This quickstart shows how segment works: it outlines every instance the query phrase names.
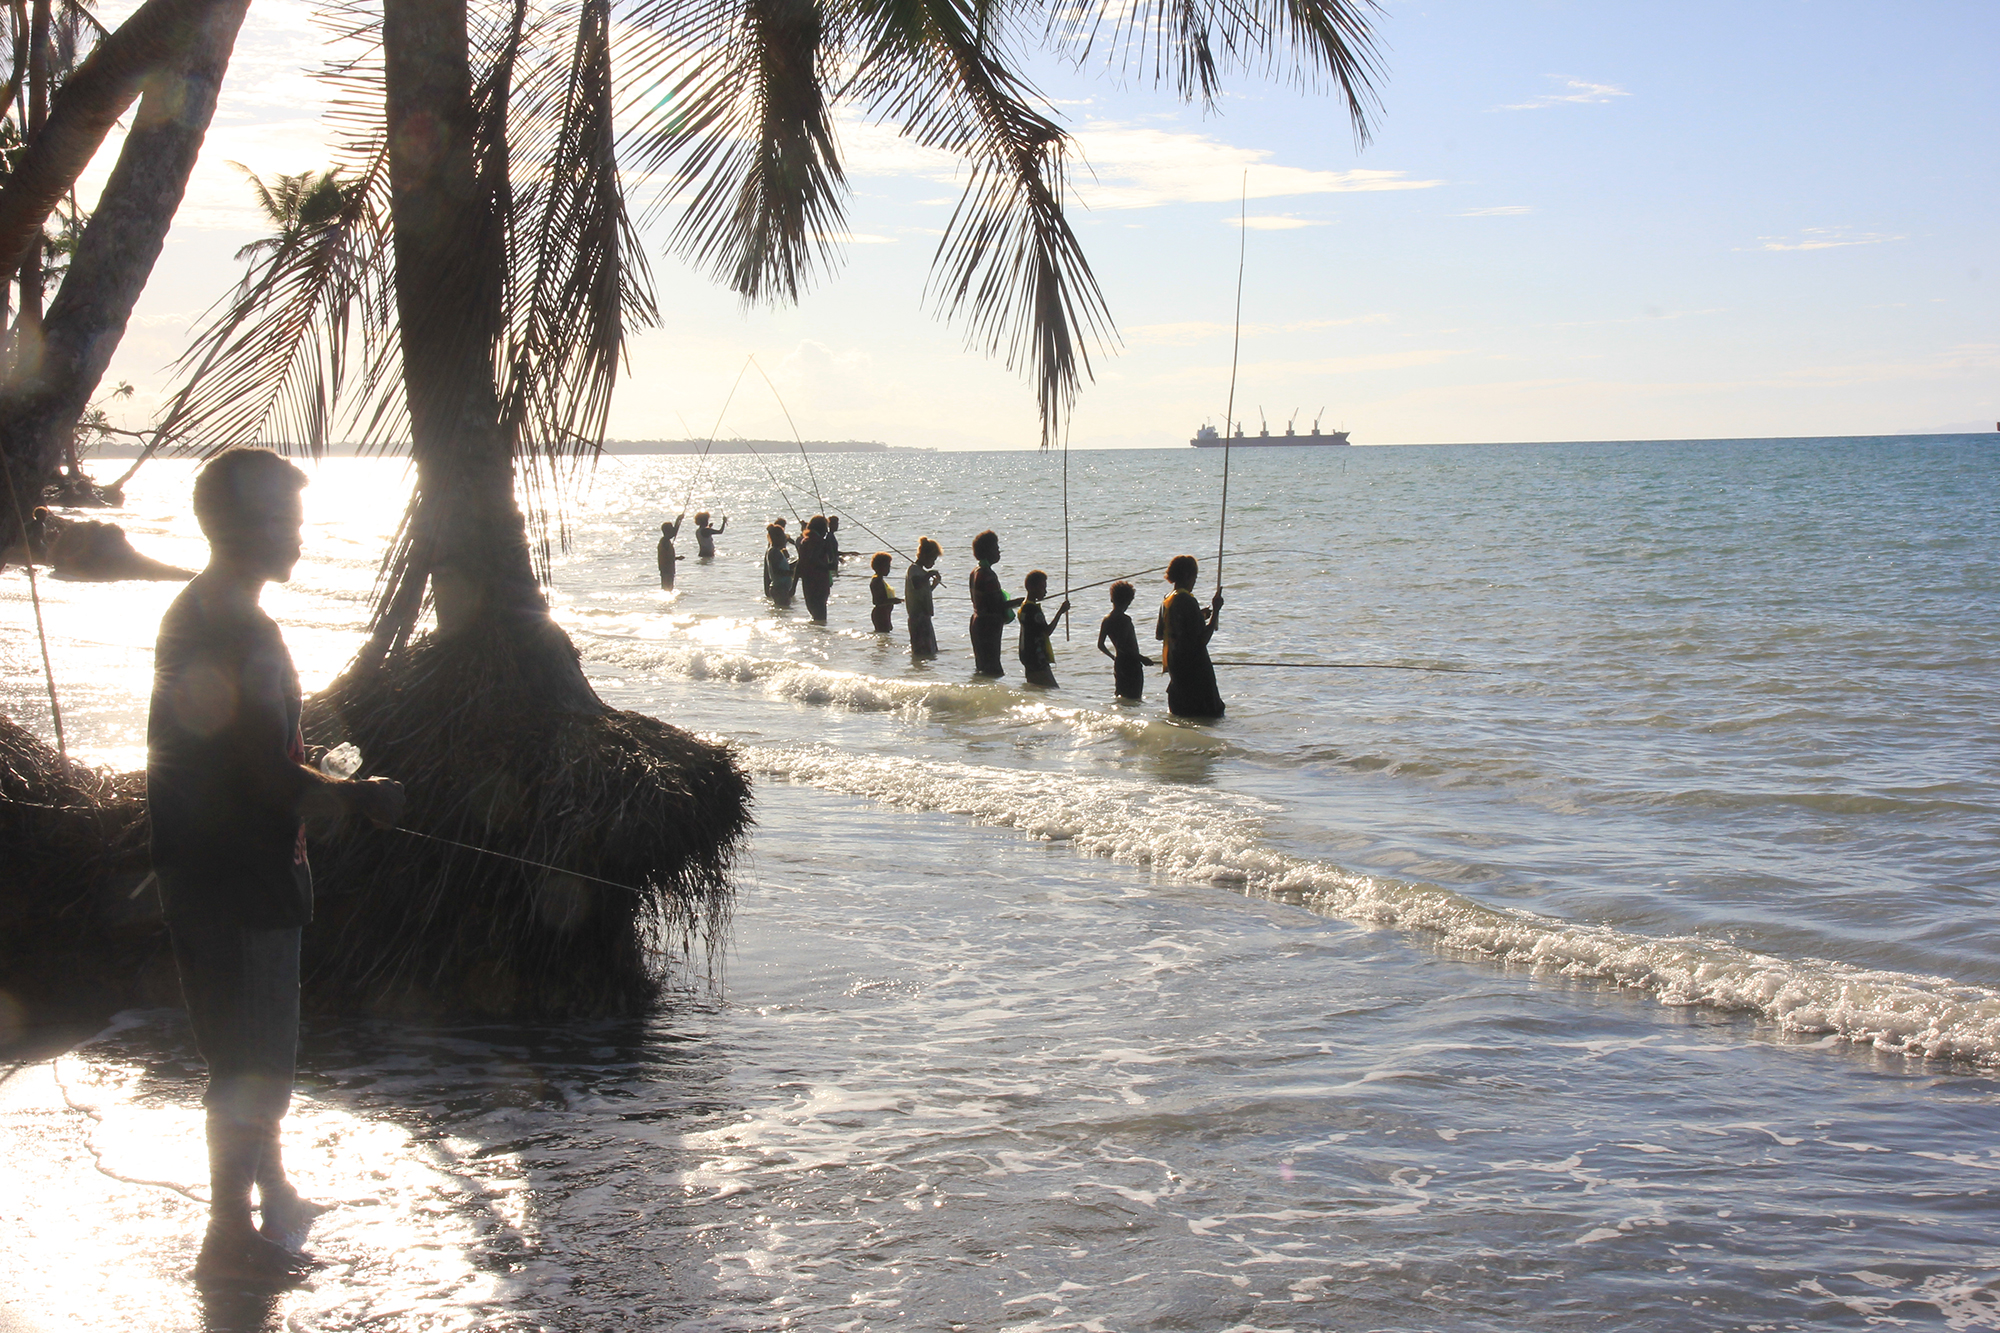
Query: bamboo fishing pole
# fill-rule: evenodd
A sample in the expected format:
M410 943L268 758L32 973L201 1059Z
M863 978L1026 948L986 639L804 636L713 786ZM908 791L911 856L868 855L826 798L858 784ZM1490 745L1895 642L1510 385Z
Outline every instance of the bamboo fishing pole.
M1247 257L1247 168L1243 174L1239 208L1239 269L1236 293L1231 372L1224 427L1224 465L1215 575L1215 594L1221 595L1226 531L1232 433L1233 401L1237 378L1240 347L1241 313L1245 268Z
M739 373L712 428L695 468L691 473L680 516L685 515L690 504L695 483L708 458L717 434L743 378L754 361L754 355L746 357L746 363Z
M1493 670L1458 667L1417 666L1400 664L1326 662L1293 662L1223 659L1210 661L1212 666L1284 668L1295 669L1377 669L1458 674L1503 674Z
M771 391L794 434L808 473L808 477L821 510L825 512L826 506L802 438L779 391L761 365L755 362L753 354L751 361Z

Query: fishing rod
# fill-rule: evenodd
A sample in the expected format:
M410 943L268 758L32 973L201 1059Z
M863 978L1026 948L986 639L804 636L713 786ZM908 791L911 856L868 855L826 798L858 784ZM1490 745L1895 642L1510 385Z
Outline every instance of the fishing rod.
M695 483L708 458L717 434L740 384L750 365L754 363L754 355L746 358L746 363L739 373L712 428L695 469L691 472L686 493L680 513L684 516L690 504Z
M755 363L754 354L750 359L771 391L794 434L795 440L800 449L816 498L819 502L821 512L825 512L826 506L801 435L791 417L787 406L777 388L760 364Z
M1231 445L1231 422L1240 348L1241 312L1247 249L1247 168L1243 174L1239 211L1239 268L1236 294L1231 373L1224 427L1224 463L1215 576L1215 594L1220 597L1222 589L1222 576L1226 534Z
M762 455L747 440L742 442L752 455L757 458L771 480L780 493L783 501L791 511L795 520L799 521L803 529L804 520L798 509L791 503L789 490L778 478Z
M907 562L914 562L911 557L857 517L838 507L828 505L820 494L803 440L778 389L759 364L757 369L766 382L793 432L807 467L809 479L813 484L816 498L819 502L821 512L832 512L853 523L882 543L885 548L900 556Z
M1212 666L1291 668L1295 669L1379 669L1456 674L1503 674L1493 670L1456 667L1415 666L1398 664L1325 662L1309 663L1253 660L1211 660Z

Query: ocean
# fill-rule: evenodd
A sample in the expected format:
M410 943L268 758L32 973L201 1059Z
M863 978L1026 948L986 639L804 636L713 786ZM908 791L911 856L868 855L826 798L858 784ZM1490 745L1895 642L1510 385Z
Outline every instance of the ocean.
M69 1054L0 1073L0 1328L398 1330L1391 1330L2000 1328L2000 727L2000 444L1988 436L1234 451L1224 538L1219 451L608 457L568 486L551 598L605 699L733 744L758 793L728 947L676 963L674 1003L649 1020L549 1027L311 1023L287 1150L306 1192L335 1206L314 1233L327 1270L274 1304L206 1307L184 1278L201 1230L200 1068L176 1014L135 1010ZM310 470L306 559L266 597L312 690L352 654L407 483L400 461L335 458ZM72 753L124 769L141 764L153 633L176 585L44 582L41 594ZM1295 665L1219 667L1228 717L1208 725L1169 719L1157 674L1140 705L1117 704L1094 640L1110 577L1135 573L1145 641L1169 556L1194 553L1209 589L1224 545L1220 659ZM942 544L938 662L869 631L864 562L849 561L824 629L758 596L763 522L834 507L848 552ZM970 537L996 528L1010 593L1033 567L1075 591L1074 632L1055 636L1057 691L1004 682L975 680L963 626ZM115 517L147 555L198 566L188 463L151 462ZM47 735L49 714L24 578L1 577L0 707ZM669 594L652 571L658 523L686 506L729 516L714 562L685 559Z

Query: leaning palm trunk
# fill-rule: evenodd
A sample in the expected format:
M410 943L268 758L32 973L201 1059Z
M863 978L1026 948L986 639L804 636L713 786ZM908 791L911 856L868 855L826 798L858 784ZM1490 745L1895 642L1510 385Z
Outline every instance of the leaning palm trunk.
M75 436L75 428L121 340L132 311L159 256L208 129L249 0L222 0L199 22L192 44L179 60L149 77L131 129L32 349L24 348L0 394L0 436L26 476L46 476Z

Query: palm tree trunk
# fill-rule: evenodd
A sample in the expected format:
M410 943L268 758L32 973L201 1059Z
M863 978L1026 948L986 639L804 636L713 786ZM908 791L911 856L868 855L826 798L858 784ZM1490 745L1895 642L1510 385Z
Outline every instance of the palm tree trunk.
M209 12L224 0L148 0L100 43L66 80L49 105L48 121L30 142L0 191L0 274L15 274L51 213L99 149L110 130L138 96L147 75L177 59Z
M7 441L8 454L44 476L75 433L75 426L121 340L133 308L161 252L211 120L249 0L223 0L204 19L183 59L148 80L131 129L95 210L81 236L62 285L43 320L39 358L19 362L0 394L0 439Z
M524 519L515 500L513 442L502 423L492 358L501 333L500 297L504 252L496 209L480 188L476 159L477 122L469 61L466 0L385 0L383 29L398 313L417 479L417 498L405 561L385 593L377 627L384 640L408 636L427 580L441 633L450 634L494 616L547 617L530 558Z

